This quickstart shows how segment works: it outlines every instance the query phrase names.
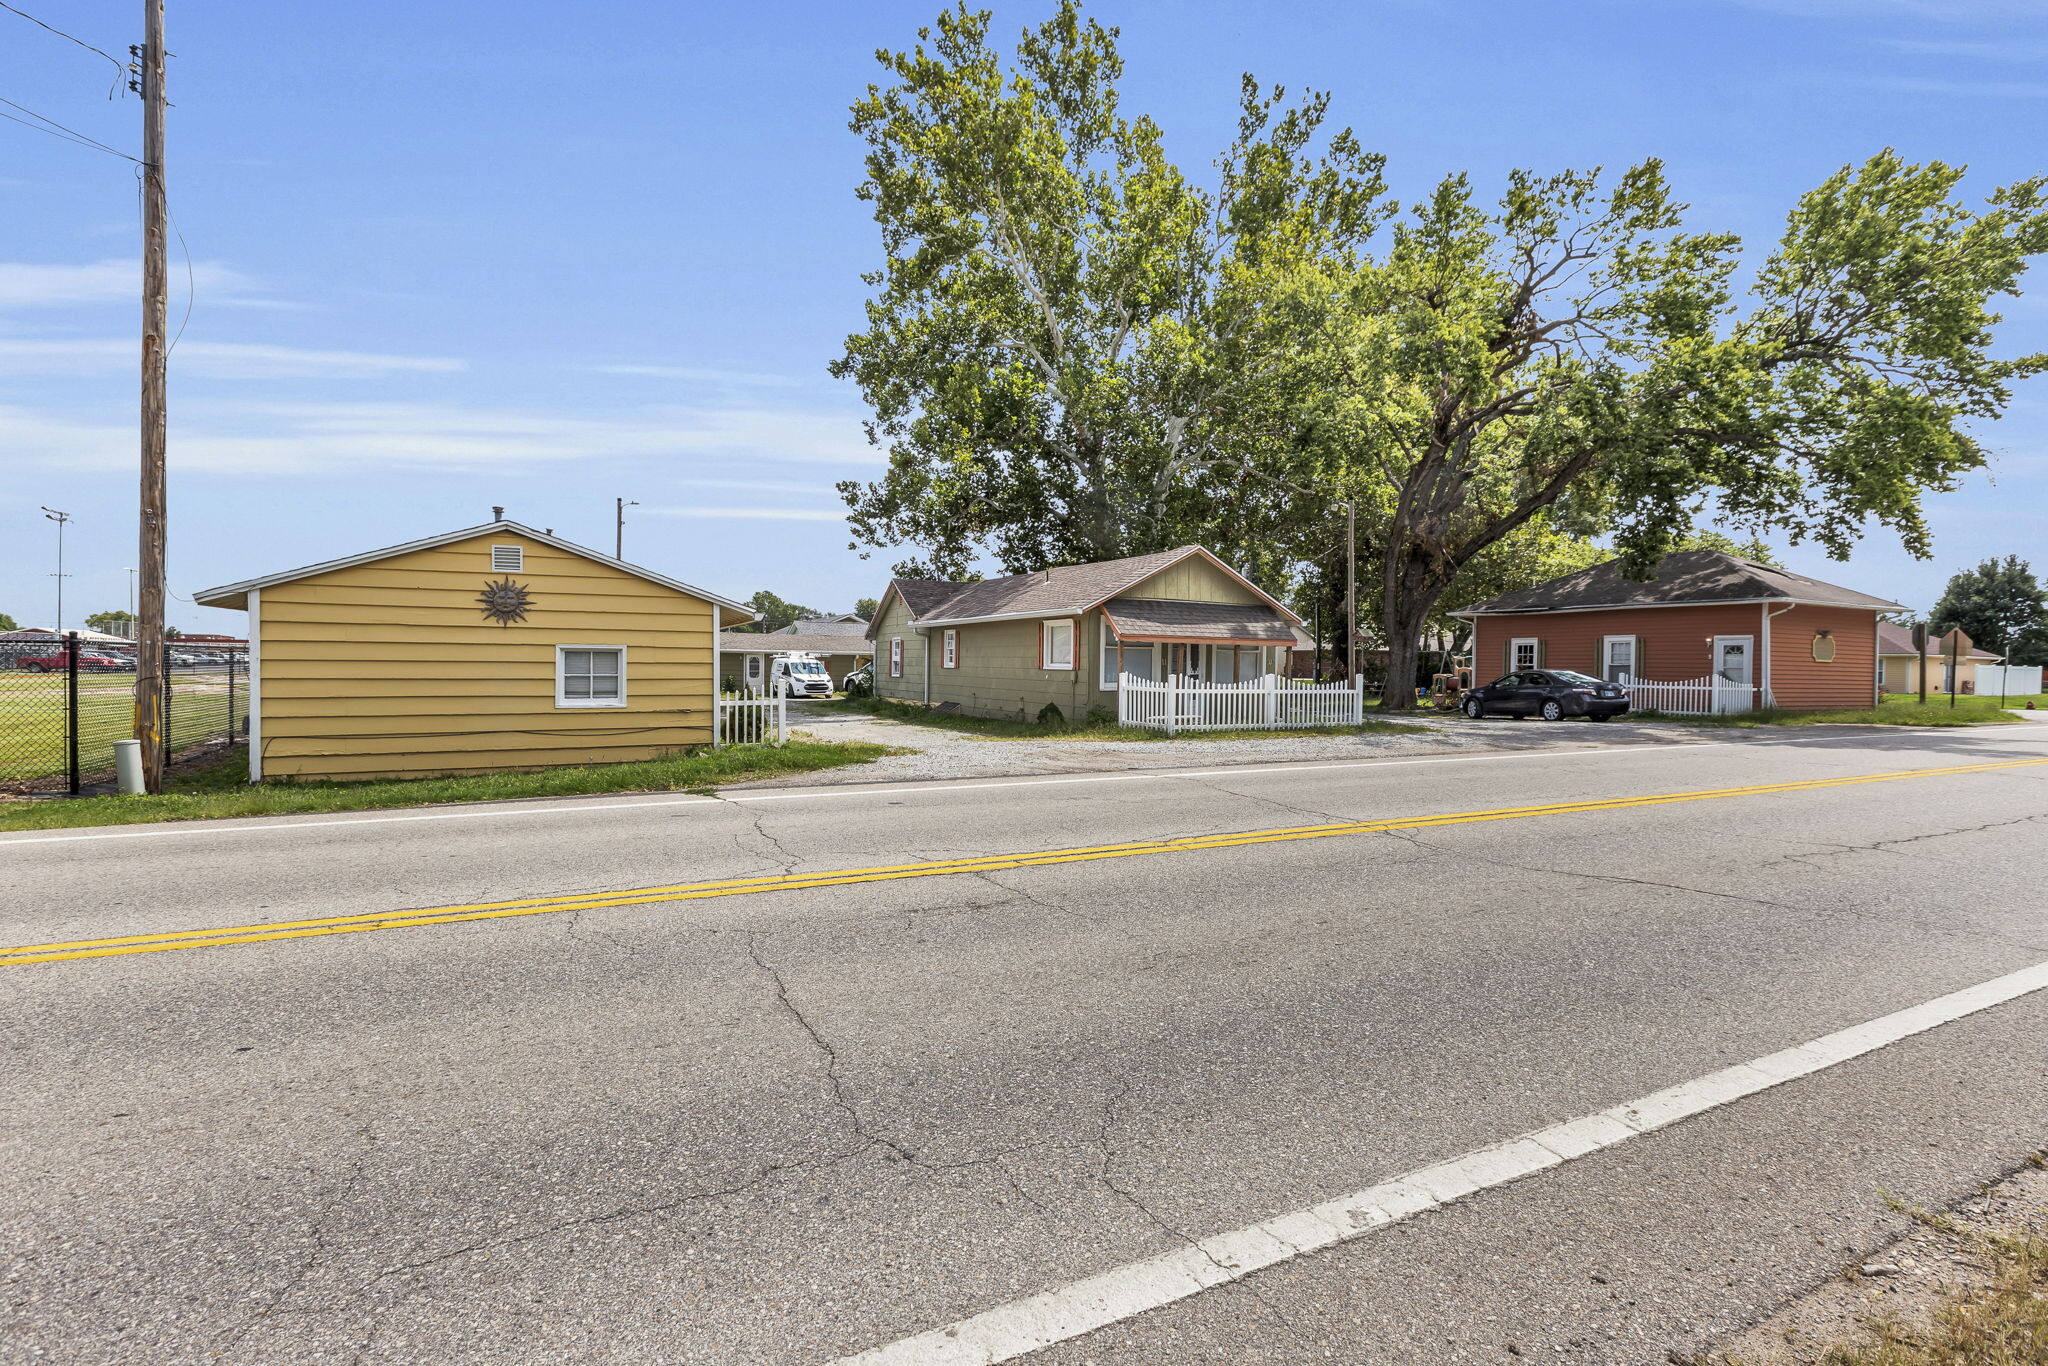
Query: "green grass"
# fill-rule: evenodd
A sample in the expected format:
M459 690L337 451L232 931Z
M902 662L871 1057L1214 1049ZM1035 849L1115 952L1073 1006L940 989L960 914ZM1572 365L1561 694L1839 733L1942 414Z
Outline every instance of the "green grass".
M238 750L220 762L171 773L170 790L159 796L109 796L0 803L0 832L153 822L335 812L565 796L708 790L717 785L857 764L902 751L881 745L793 741L780 747L746 746L706 750L636 763L553 768L535 771L409 780L247 782L246 752Z
M942 713L914 704L885 699L836 699L809 704L822 709L866 714L890 720L973 735L985 739L1016 739L1155 742L1171 740L1218 740L1271 739L1289 736L1343 735L1419 732L1424 726L1372 718L1361 725L1306 728L1192 731L1170 736L1161 731L1121 725L1105 720L1050 726L1031 722Z
M1670 715L1648 710L1630 713L1630 718L1679 722L1693 725L1728 728L1838 724L1866 724L1912 726L1954 726L2021 722L2020 718L1999 707L1997 697L1957 696L1952 707L1948 698L1931 699L1923 706L1915 696L1886 696L1876 708L1809 710L1770 709L1723 716L1694 716ZM2030 699L2040 707L2048 707L2048 698L2008 698L2008 707L2023 708Z
M65 741L66 677L61 674L0 673L0 784L31 784L63 773L66 766ZM134 720L134 674L81 674L79 688L81 769L89 775L112 769L114 741L132 736ZM227 730L227 681L224 672L180 674L172 674L169 715L171 747L174 751ZM236 676L234 700L237 723L247 716L246 678Z

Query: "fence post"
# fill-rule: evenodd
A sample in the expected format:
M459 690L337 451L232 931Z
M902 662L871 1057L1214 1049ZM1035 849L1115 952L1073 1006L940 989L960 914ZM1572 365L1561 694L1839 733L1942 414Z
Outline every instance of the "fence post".
M162 727L162 762L167 766L170 761L173 748L171 729L171 702L175 690L170 672L170 647L166 645L162 652L160 677L162 681L161 699L159 704Z
M1170 737L1177 733L1178 703L1178 676L1169 669L1166 679L1165 698L1165 732Z
M1352 724L1362 726L1364 719L1364 687L1362 674L1354 674L1352 678L1352 695L1351 702Z
M1279 719L1279 695L1277 674L1269 673L1262 677L1264 696L1264 723L1269 728L1275 726Z
M782 681L778 680L776 687L776 730L774 743L779 747L786 741L786 713L787 693Z
M712 733L712 748L718 749L723 747L723 729L725 714L725 693L721 690L714 687L714 697Z
M81 793L80 744L78 636L75 631L66 633L67 673L66 695L67 699L66 729L68 793L74 797Z
M227 698L226 735L228 744L232 745L237 730L235 712L235 690L236 656L234 651L225 651L227 679Z

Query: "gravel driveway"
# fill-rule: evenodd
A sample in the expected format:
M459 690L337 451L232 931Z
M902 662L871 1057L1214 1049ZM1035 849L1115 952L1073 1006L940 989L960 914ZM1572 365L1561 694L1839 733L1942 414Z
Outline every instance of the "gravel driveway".
M1137 741L1077 739L989 738L940 728L830 710L793 700L789 705L791 729L828 742L873 742L917 751L826 772L794 774L739 786L772 787L1218 766L1266 762L1290 762L1614 746L1697 744L1716 738L1689 727L1665 723L1520 722L1506 717L1473 722L1457 716L1417 716L1414 732L1325 735L1279 733L1254 739Z

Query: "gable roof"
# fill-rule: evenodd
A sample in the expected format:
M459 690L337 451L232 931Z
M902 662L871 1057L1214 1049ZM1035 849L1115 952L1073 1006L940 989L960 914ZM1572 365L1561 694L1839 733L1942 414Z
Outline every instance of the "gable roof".
M854 628L852 633L858 635L865 631L867 624L866 620L853 613L836 614L798 619L780 630L769 634L795 635L843 635L848 633L848 628Z
M1781 601L1885 610L1902 610L1896 603L1713 549L1677 551L1664 558L1649 581L1628 579L1615 559L1532 587L1494 597L1452 614L1463 617L1624 607L1648 607Z
M872 654L874 645L864 634L807 634L796 640L783 633L755 633L720 631L717 646L719 653L757 653Z
M1918 656L1919 650L1914 646L1910 628L1889 622L1878 622L1878 653L1882 656ZM1969 652L1961 657L1966 660L1995 660L2001 657L1974 646ZM1931 636L1929 642L1929 659L1945 658L1946 651L1937 646Z
M755 619L755 612L746 605L540 531L513 521L499 520L393 546L200 591L191 597L199 605L246 609L246 594L252 590L491 534L515 534L656 583L742 614L731 622L738 625Z
M1058 567L974 582L910 579L892 579L888 591L900 597L917 625L953 625L1001 619L1073 615L1091 610L1190 556L1202 558L1256 594L1288 623L1298 622L1296 615L1201 546L1184 546L1175 549L1116 560Z

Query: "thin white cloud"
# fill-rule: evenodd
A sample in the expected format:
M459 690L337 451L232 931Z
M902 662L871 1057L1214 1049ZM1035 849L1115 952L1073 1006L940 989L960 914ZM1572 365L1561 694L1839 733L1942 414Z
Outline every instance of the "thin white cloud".
M2011 82L1939 79L1907 77L1879 78L1872 83L1879 88L1909 93L1996 98L2018 98L2027 99L2048 98L2048 82Z
M807 382L792 376L682 365L645 363L620 363L616 364L580 364L569 367L580 372L620 376L670 379L726 387L761 388L786 388L799 386Z
M309 378L377 378L403 373L448 373L466 370L467 363L459 359L386 355L348 351L324 351L272 345L185 341L174 347L169 361L174 375L233 380ZM80 376L118 372L137 364L137 343L131 339L64 340L0 338L0 370L13 374Z
M845 511L767 507L709 507L675 506L646 508L642 511L658 516L686 518L770 520L834 522L845 520Z
M287 476L369 471L490 471L582 461L708 458L780 464L872 464L881 458L866 444L852 415L763 409L660 408L625 416L594 418L424 404L376 403L254 403L173 405L170 450L172 468L183 473L243 473ZM19 453L20 464L115 470L133 465L133 426L88 423L22 407L0 407L0 450Z
M1877 40L1880 46L1904 53L1995 62L2048 63L2048 46L2041 43L1881 38Z
M135 302L140 298L141 282L139 259L126 257L79 265L13 262L0 262L0 310L52 308ZM204 303L251 307L282 307L278 301L263 298L254 280L217 262L194 262L190 282L195 297ZM187 282L181 261L172 263L172 296L182 295Z

